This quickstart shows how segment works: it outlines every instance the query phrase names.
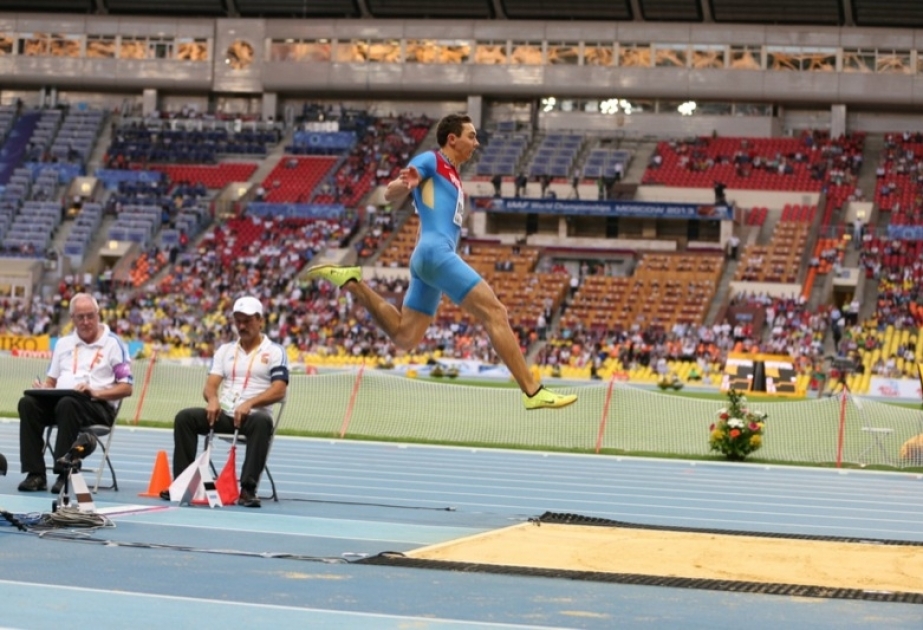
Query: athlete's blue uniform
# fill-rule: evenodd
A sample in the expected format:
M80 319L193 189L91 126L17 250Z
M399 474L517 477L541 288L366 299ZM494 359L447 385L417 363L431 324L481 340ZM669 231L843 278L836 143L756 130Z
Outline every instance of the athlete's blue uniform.
M460 178L455 167L437 150L417 155L409 164L416 168L421 177L420 185L412 191L414 205L420 218L421 229L419 239L410 261L411 281L403 303L408 307L431 316L435 315L442 293L446 294L456 304L460 303L481 280L480 275L460 258L456 251L464 215L464 195Z

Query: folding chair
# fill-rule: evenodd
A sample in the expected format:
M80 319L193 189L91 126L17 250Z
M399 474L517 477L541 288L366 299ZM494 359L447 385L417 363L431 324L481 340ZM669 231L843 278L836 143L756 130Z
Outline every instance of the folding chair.
M279 502L276 486L268 464L269 455L271 454L272 445L285 408L286 398L278 403L274 415L272 431L269 444L267 450L267 463L265 467L264 472L271 484L271 494L268 496L262 496L258 498L266 500L271 499L276 502ZM234 437L223 434L218 436L222 441L231 443ZM238 435L238 444L242 444L246 445L246 437L242 435ZM217 478L218 474L212 462L211 465L213 473ZM257 491L258 497L259 482L258 480Z
M79 433L91 433L98 439L98 447L101 451L103 460L97 468L82 467L80 472L96 473L96 478L92 493L97 493L100 488L118 491L116 474L109 455L111 446L111 442L116 422L111 426L100 424L81 427ZM45 450L53 455L52 434L57 425L50 425L46 428L45 439ZM102 476L105 466L108 466L112 480L111 485L100 486Z

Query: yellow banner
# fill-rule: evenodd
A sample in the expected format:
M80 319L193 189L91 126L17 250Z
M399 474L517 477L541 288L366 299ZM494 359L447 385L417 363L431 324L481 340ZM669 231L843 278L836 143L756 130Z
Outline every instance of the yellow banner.
M47 351L51 349L50 344L50 339L49 335L33 336L0 335L0 351L26 350L27 351Z

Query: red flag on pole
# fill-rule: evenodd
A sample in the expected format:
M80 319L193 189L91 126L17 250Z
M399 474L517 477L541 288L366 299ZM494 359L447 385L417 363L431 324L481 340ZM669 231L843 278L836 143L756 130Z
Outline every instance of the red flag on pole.
M215 482L215 486L223 505L234 505L237 501L240 495L237 475L236 456L236 445L238 433L235 430L228 458L224 467Z

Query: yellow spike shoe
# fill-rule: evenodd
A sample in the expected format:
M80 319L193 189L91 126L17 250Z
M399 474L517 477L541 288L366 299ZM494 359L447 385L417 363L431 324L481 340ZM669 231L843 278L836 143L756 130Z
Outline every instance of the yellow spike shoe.
M341 288L350 281L360 282L362 278L362 272L361 267L355 266L340 266L327 264L314 266L308 269L307 276L313 279L320 279L325 280Z
M561 408L569 405L573 403L577 400L577 396L573 394L565 395L555 393L541 386L537 392L531 397L523 393L522 398L526 410L531 410L549 408Z

